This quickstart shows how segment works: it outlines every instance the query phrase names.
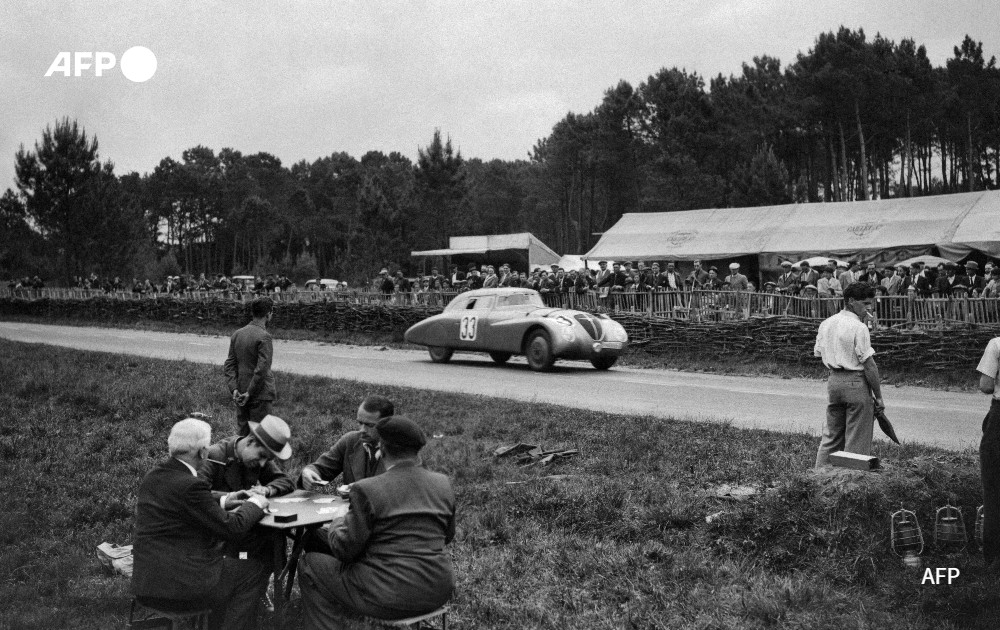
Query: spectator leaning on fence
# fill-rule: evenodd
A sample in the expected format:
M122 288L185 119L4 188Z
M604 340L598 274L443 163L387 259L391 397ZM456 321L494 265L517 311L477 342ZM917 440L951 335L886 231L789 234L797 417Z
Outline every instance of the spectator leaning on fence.
M982 292L985 287L985 279L978 273L979 269L978 263L974 261L968 261L965 265L966 270L967 284L973 297L978 297Z
M730 271L730 275L725 278L725 283L730 291L742 291L744 292L749 290L749 283L747 277L743 275L739 272L740 267L739 263L734 262L729 265Z
M704 289L712 291L719 291L723 289L724 285L722 281L718 276L718 270L716 266L711 266L708 271L709 277L705 284Z
M820 297L836 297L842 295L842 289L838 281L834 276L832 267L827 266L822 268L821 272L821 276L817 284L818 293Z
M702 269L702 261L697 259L693 261L693 269L687 276L685 280L685 284L689 289L694 290L703 288L708 279L708 272Z
M811 268L810 264L804 260L800 265L800 276L799 281L801 290L808 286L813 286L814 288L818 288L817 284L819 279L819 273Z

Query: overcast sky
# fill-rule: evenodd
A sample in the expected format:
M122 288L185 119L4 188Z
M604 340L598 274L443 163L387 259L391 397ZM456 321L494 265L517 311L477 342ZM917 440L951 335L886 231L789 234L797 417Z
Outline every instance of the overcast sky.
M742 63L766 53L788 64L812 46L818 34L843 25L898 41L907 36L926 46L933 64L942 65L966 34L983 43L987 57L1000 54L1000 3L996 0L928 0L874 3L857 0L780 2L768 0L570 2L495 0L491 2L358 1L238 2L0 2L0 191L14 183L14 155L21 143L31 149L45 126L66 115L77 120L99 140L101 157L114 161L117 173L150 172L163 157L180 158L182 150L201 144L216 150L229 146L246 154L264 151L278 156L286 166L344 150L357 158L369 150L398 151L414 159L438 127L466 157L520 159L569 111L588 112L600 103L604 91L623 78L636 86L661 68L677 66L704 76L739 74ZM159 62L155 75L144 83L129 82L117 67L97 78L90 69L82 77L44 76L60 51L107 51L118 57L133 45L150 48Z

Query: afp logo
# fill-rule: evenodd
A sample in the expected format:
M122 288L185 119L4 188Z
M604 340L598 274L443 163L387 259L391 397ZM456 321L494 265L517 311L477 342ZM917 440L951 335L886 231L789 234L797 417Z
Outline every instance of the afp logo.
M44 76L60 75L64 77L103 76L105 71L113 69L116 65L116 56L109 52L59 52L49 67ZM156 73L157 61L153 52L144 46L134 46L125 51L121 56L119 67L123 75L131 81L139 83L147 81Z

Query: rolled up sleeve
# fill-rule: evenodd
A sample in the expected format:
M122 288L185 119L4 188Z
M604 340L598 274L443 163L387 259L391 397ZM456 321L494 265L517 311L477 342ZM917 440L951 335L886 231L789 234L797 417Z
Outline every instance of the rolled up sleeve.
M977 367L978 372L997 381L998 373L1000 370L1000 337L993 339L989 342L983 355Z
M876 353L871 346L870 334L866 326L860 326L855 336L854 350L859 363L863 364Z

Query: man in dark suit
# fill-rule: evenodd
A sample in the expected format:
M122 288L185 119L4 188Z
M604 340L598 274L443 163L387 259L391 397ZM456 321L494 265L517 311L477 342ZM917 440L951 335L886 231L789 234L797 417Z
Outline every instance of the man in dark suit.
M708 272L702 269L702 262L697 259L693 261L693 270L690 272L685 280L685 284L689 290L698 290L703 289L708 280Z
M965 265L968 289L974 298L982 294L986 284L986 279L978 273L979 269L979 264L975 261L968 261Z
M427 441L417 424L401 415L380 420L376 428L386 464L386 473L354 482L349 494L350 508L344 520L334 525L329 533L329 543L334 555L307 553L302 561L301 582L305 630L316 630L337 627L344 611L384 619L398 619L432 612L447 602L454 588L454 578L449 555L445 549L455 533L455 496L447 476L422 469L419 451Z
M247 569L240 560L224 557L223 542L247 533L263 516L269 500L261 495L242 494L243 503L232 512L227 512L212 494L208 481L196 474L207 454L211 437L211 427L202 420L189 418L174 424L168 438L169 458L159 463L145 476L138 490L133 551L132 591L140 603L162 610L182 611L208 607L212 609L211 628L241 628L240 620L227 615L227 609L243 607L241 600L254 596L252 586L259 577Z
M290 430L284 420L270 414L259 423L249 422L250 434L244 437L234 436L213 444L199 467L199 475L209 482L213 495L222 507L229 509L242 503L242 499L250 494L272 497L286 494L294 490L294 481L276 464L275 459L285 461L291 457ZM227 542L225 549L227 557L243 561L243 570L255 574L256 580L250 585L248 594L231 603L229 615L235 627L252 627L259 613L260 604L266 592L268 578L272 570L275 538L285 536L282 532L255 526L249 533Z
M249 434L249 421L258 422L271 413L273 401L276 397L274 378L271 372L273 352L272 336L266 331L266 326L273 316L273 301L265 296L253 300L250 305L252 321L232 335L227 359L224 364L224 372L229 390L237 407L238 435L243 436Z
M665 271L662 273L658 283L658 288L663 290L672 291L680 291L683 287L680 275L676 271L674 262L667 262Z
M612 291L623 291L626 285L630 283L629 275L624 272L620 264L616 262L613 265L613 269L610 286Z
M599 270L596 276L596 285L598 289L611 286L613 278L612 271L608 267L607 261L599 261Z
M324 482L333 482L339 475L343 475L342 484L349 485L358 480L376 475L384 472L385 468L381 458L375 426L381 419L392 416L394 412L394 403L380 396L369 396L360 404L356 416L359 428L343 435L333 446L316 461L303 467L297 482L298 486L307 490L315 490Z

